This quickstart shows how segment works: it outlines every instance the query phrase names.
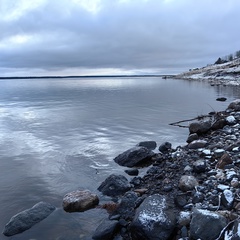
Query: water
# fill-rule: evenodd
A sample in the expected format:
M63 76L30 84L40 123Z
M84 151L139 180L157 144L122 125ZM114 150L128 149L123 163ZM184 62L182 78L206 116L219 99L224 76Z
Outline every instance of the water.
M43 221L24 233L7 238L2 235L0 239L24 240L29 239L40 240L65 239L69 240L82 239L90 239L95 228L107 214L104 210L95 209L82 213L65 213L61 206L63 197L66 193L79 189L88 189L98 194L103 202L109 200L97 191L98 186L110 173L124 174L123 168L114 163L113 158L122 152L142 141L149 140L154 140L159 144L168 141L172 143L174 147L185 143L188 133L187 129L170 126L169 123L190 118L213 111L224 110L231 101L240 97L240 89L235 87L210 87L208 83L156 78L89 78L85 79L45 79L23 80L0 80L0 193L0 228L2 229L11 216L41 201L46 201L55 205L59 209ZM229 99L225 102L218 102L214 99L224 96Z

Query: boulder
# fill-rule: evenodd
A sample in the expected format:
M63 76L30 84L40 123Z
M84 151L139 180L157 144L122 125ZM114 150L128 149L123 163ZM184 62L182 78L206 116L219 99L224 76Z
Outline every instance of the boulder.
M227 123L226 119L220 118L222 119L218 119L212 124L211 129L214 130L222 129L223 127L227 125Z
M149 196L145 199L137 210L134 218L130 226L130 230L131 234L133 240L146 239L158 239L165 240L169 239L173 232L176 225L176 216L173 209L168 200L166 196L157 194Z
M64 196L63 201L63 207L66 212L82 212L95 207L99 203L99 199L97 195L90 192L91 191L85 190L78 190L69 193Z
M117 156L118 157L114 158L114 161L120 165L120 166L133 167L146 162L150 160L154 154L154 152L145 147L134 147L130 149Z
M187 141L185 142L189 143L195 140L198 140L199 138L198 134L196 133L192 133L194 134L190 134L188 137Z
M145 147L150 150L154 150L157 146L157 143L154 141L143 141L145 142L141 142L136 145L139 146Z
M229 104L228 109L231 109L235 111L240 111L240 99L238 99L234 101Z
M171 151L172 144L168 142L166 142L162 144L159 146L159 151L162 153L167 153L170 149Z
M192 214L192 219L190 223L190 233L191 239L197 240L198 239L210 240L214 240L218 238L219 235L222 230L227 224L227 219L218 213L206 210L198 209L194 209L193 213Z
M112 196L118 196L123 194L128 191L131 187L131 186L126 177L125 176L112 174L107 178L106 178L104 182L103 181L99 187L97 189L105 195Z
M194 176L188 175L184 175L180 178L179 183L179 187L181 190L186 192L187 191L193 190L198 184L198 182Z
M189 125L189 130L190 134L196 133L199 134L203 134L207 132L211 129L211 121L203 121L201 122L194 122Z
M30 228L47 217L56 209L55 206L45 202L39 202L31 208L23 211L19 213L12 217L8 223L6 225L2 233L6 236L11 236L22 232Z
M139 170L135 168L133 169L126 169L125 171L128 175L133 176L138 176L139 172Z
M94 233L92 237L92 239L97 240L112 240L114 235L117 231L119 226L119 224L117 220L112 220L104 219L100 225L97 228Z

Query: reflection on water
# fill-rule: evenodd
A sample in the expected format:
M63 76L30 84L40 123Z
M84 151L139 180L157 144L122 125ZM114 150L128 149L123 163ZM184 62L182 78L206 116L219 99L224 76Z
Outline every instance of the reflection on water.
M62 199L65 193L78 189L89 189L100 195L97 189L101 182L111 173L124 174L123 167L117 166L113 160L115 156L141 141L154 140L159 144L165 141L170 141L175 147L184 143L188 133L186 129L169 126L169 123L190 118L207 113L213 110L217 111L225 109L229 102L240 97L239 87L210 87L208 83L155 78L105 78L89 78L87 79L56 79L12 80L0 81L0 167L1 171L0 180L0 207L0 227L2 228L10 218L14 214L32 206L39 201L47 201L58 207L57 211L48 218L28 231L10 238L14 240L39 239L91 239L91 235L97 225L106 215L105 211L98 209L91 210L84 213L65 213L61 207ZM218 102L214 100L221 96L228 97L228 102ZM5 239L3 235L1 239Z

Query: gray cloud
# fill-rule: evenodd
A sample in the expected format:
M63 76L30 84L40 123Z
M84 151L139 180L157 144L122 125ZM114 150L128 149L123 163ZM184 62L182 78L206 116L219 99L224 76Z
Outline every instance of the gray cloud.
M191 0L139 0L125 1L125 2L105 0L99 2L100 9L94 13L87 10L73 1L62 0L56 1L44 1L41 5L24 13L16 18L7 21L0 18L0 27L2 31L0 38L0 68L15 69L39 69L56 72L63 69L80 68L79 75L82 69L110 69L137 70L170 73L185 70L189 68L202 66L213 62L216 58L239 50L239 37L240 33L238 28L240 3L238 0L228 0L224 1L212 0L195 1Z

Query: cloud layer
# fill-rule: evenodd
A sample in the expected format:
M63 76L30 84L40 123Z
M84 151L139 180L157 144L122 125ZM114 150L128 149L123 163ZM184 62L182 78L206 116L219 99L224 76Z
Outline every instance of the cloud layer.
M239 37L240 33L238 28L240 1L236 0L221 1L217 0L203 0L199 1L187 0L86 0L37 0L33 3L26 0L1 0L0 7L0 61L1 75L9 75L18 74L23 75L36 74L65 74L118 73L123 71L131 73L169 73L178 72L189 68L202 66L213 62L216 58L239 50Z

